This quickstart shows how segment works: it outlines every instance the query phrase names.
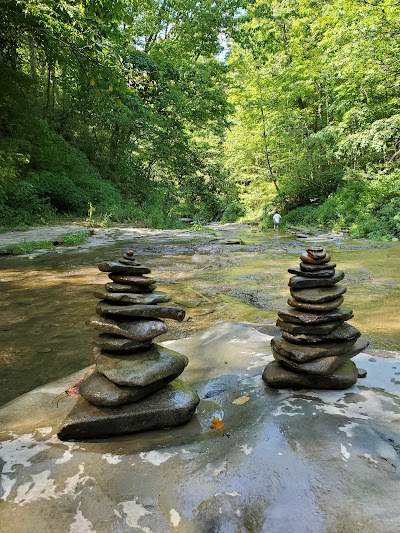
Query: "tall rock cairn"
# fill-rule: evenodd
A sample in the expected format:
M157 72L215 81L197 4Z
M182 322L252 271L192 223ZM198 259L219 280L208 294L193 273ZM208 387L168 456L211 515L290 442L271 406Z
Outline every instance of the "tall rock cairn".
M277 325L280 329L280 335L272 339L271 344L274 361L266 366L262 378L270 387L277 388L347 389L357 381L358 369L350 359L365 349L369 343L361 339L359 330L346 322L353 317L353 311L342 306L346 287L338 284L344 277L344 272L335 269L336 265L322 247L313 246L301 255L300 267L289 268L288 272L295 275L289 279L291 297L288 301L289 309L278 313L279 317Z
M129 249L115 262L102 262L98 269L107 273L111 281L94 294L100 300L96 309L97 316L88 320L87 324L100 332L96 340L94 349L95 365L79 385L80 398L59 429L58 435L61 440L82 439L107 436L169 427L185 423L191 418L199 401L197 394L178 378L188 363L186 356L163 347L153 342L154 338L167 332L168 328L162 318L182 321L186 313L181 308L165 305L171 298L168 294L156 290L155 280L147 276L152 271L135 260L133 251Z

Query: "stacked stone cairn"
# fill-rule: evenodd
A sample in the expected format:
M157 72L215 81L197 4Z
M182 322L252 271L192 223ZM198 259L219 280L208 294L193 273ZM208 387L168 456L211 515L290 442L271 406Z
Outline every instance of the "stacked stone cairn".
M163 347L153 342L154 338L167 332L168 328L162 318L182 321L186 313L181 308L165 305L171 298L168 294L156 290L155 280L147 276L152 271L135 260L133 251L129 249L115 262L104 262L99 265L99 270L108 273L111 282L106 284L104 290L98 290L94 295L101 300L96 307L97 316L88 320L87 324L100 332L95 342L95 367L89 371L79 385L79 399L59 429L58 435L61 440L76 440L165 428L189 422L199 401L197 394L178 378L188 363L186 356Z
M347 290L345 286L337 284L344 278L344 272L335 269L336 265L322 247L314 246L301 255L300 268L290 268L288 272L295 275L289 281L291 297L288 301L289 306L288 310L279 312L277 325L280 329L280 335L272 339L271 344L274 361L266 366L262 378L272 388L313 389L345 389L352 386L357 381L358 369L350 359L365 349L369 343L359 338L360 331L346 322L353 317L352 311L342 306L344 294Z

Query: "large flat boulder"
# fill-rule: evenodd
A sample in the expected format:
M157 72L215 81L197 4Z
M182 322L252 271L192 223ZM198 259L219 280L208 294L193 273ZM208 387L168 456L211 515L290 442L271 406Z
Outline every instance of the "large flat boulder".
M62 532L74 533L147 532L167 533L220 532L286 532L313 533L332 532L371 533L400 531L400 519L397 500L400 466L397 449L400 444L398 401L400 397L400 358L393 352L385 358L360 353L352 360L367 371L367 377L359 380L348 390L307 390L273 389L261 379L265 366L273 360L270 348L271 337L241 323L221 322L191 337L162 343L167 347L188 356L190 361L182 377L201 398L194 415L188 423L170 428L74 442L58 440L57 429L77 401L62 392L83 377L85 369L27 393L0 408L0 460L2 467L0 482L0 520L7 533ZM221 418L225 426L218 430L209 427L214 417Z
M131 403L116 408L93 406L84 399L80 398L59 429L58 436L61 440L84 440L99 437L107 437L150 430L168 428L186 423L191 419L199 400L197 394L181 380L175 380L162 389L139 402Z
M303 374L292 372L284 368L275 360L267 365L263 373L262 377L266 384L275 389L306 389L339 390L348 389L357 382L358 370L356 366L352 361L348 361L335 371L329 375L321 376L322 375Z

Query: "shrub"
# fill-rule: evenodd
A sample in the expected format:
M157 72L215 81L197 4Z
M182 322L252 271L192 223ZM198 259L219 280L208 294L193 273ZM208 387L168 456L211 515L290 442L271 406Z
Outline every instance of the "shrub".
M331 194L324 203L317 207L307 206L295 209L284 216L282 221L283 225L320 225L329 226L335 229L348 229L353 237L366 237L374 239L389 239L400 234L400 171L390 173L380 172L373 172L347 171L346 176L347 181L336 192Z

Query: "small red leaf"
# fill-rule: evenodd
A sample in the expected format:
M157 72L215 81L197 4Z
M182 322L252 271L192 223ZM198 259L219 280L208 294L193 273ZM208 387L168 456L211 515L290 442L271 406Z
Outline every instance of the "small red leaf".
M95 369L95 367L90 368L85 374L82 379L77 382L66 390L65 393L69 396L73 398L78 398L80 395L79 389L81 384L86 378L90 376Z

